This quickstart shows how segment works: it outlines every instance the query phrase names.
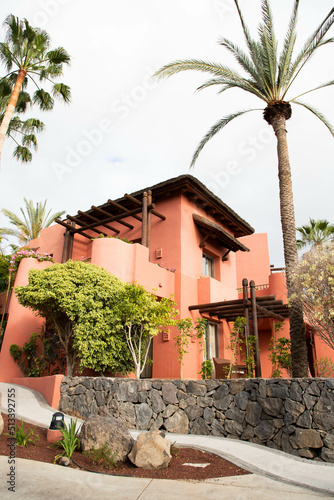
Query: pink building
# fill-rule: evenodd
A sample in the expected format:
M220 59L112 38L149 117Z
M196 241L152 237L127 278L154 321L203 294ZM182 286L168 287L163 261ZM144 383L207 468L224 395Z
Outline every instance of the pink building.
M284 328L280 334L288 337L288 314L283 272L274 272L270 267L267 234L254 234L254 229L195 178L189 175L183 175L115 200L108 200L103 206L93 206L86 212L79 211L75 216L68 215L66 219L42 231L41 236L28 244L32 248L52 254L56 262L64 262L69 259L89 258L92 263L104 268L124 281L136 281L160 297L174 296L181 317L206 317L209 321L207 336L207 344L210 358L231 359L230 334L233 325L233 319L244 311L240 293L243 279L255 281L256 291L258 334L262 377L271 377L272 367L268 357L269 342L273 334L273 324L277 317L284 318ZM8 321L0 357L0 381L9 382L22 376L22 372L9 354L9 346L14 343L22 345L42 323L31 311L20 306L13 294L8 311ZM174 332L170 330L159 333L154 339L152 349L153 365L145 374L156 378L179 378L180 366L173 338ZM203 356L198 341L190 342L189 354L184 357L183 378L198 378ZM328 355L328 348L308 331L308 341L311 375L315 356ZM32 267L42 268L51 264L46 262L40 263L33 259L24 259L20 264L16 280L17 285L27 284L27 270ZM121 239L126 239L135 243L130 245Z

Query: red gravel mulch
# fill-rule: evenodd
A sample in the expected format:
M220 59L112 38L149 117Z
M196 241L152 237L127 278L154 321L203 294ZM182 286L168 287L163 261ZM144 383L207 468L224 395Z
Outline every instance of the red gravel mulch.
M148 470L136 467L129 460L125 463L118 463L114 468L110 469L103 468L95 465L79 451L75 451L72 458L74 462L71 467L79 469L88 469L93 472L102 472L107 474L159 479L173 479L200 480L212 478L250 474L249 472L218 456L195 449L189 448L178 448L173 450L171 462L167 468L156 470ZM52 446L47 441L46 436L47 430L24 422L24 431L35 428L34 433L38 435L40 439L36 441L36 445L29 443L27 448L15 446L15 457L49 463L54 463L55 456L61 453L63 449ZM4 432L0 437L0 455L8 456L10 437L5 435L8 430L8 415L2 414L4 421ZM199 464L210 463L205 467L184 466L183 463L199 463ZM21 428L21 421L16 419L16 425Z

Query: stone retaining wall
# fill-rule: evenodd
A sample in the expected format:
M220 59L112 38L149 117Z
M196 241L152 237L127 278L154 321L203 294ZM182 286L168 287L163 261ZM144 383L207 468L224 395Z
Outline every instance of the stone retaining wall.
M61 386L61 394L59 409L69 414L87 419L91 415L111 415L118 418L126 424L128 428L145 430L154 429L164 429L171 433L211 435L239 439L281 450L294 455L334 463L334 379L244 379L192 381L188 380L160 380L156 379L140 380L114 378L64 377Z

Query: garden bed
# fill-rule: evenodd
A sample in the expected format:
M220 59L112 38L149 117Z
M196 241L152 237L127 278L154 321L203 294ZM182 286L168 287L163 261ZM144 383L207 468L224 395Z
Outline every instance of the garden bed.
M95 465L79 451L75 451L72 458L75 461L71 467L84 470L88 469L93 472L124 476L128 476L161 479L181 479L202 480L210 478L222 477L249 474L249 472L222 458L216 455L204 452L200 450L189 448L178 448L172 447L172 459L168 468L157 470L147 470L135 467L130 461L118 464L113 469L106 469L99 466ZM34 433L38 435L40 439L36 441L36 445L30 444L26 447L16 446L15 451L15 457L49 463L53 463L56 455L62 453L62 448L52 446L48 443L46 438L47 430L24 422L24 432L35 428ZM8 443L11 438L5 434L8 430L8 416L2 413L4 421L4 432L0 437L0 455L8 455L9 450ZM198 464L210 464L205 467L199 467L187 465L181 465L185 463ZM21 428L21 421L16 419L16 425Z

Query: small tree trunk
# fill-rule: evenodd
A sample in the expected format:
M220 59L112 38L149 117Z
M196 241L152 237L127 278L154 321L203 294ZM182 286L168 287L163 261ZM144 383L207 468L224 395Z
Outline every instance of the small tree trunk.
M292 366L292 377L308 377L308 363L304 321L302 305L299 300L291 300L292 289L291 282L291 275L298 261L298 256L296 240L296 231L291 174L286 133L286 121L284 115L276 115L271 121L277 140L278 164L280 206L286 273L287 288L290 307L289 311Z
M0 127L0 155L1 155L4 142L9 125L11 119L14 113L17 102L22 86L24 79L26 75L26 70L20 69L17 77L15 85L8 104L2 121Z

